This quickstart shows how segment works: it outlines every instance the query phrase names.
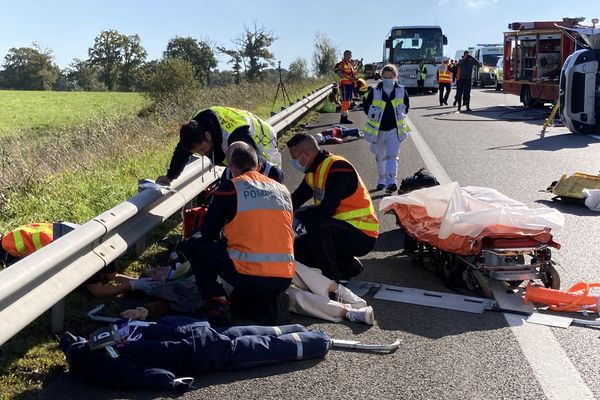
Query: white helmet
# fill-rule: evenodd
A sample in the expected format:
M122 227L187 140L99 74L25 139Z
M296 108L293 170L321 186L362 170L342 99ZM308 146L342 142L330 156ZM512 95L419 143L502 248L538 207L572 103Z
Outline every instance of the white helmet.
M324 137L321 133L317 133L312 136L316 139L316 140L318 144L322 144L325 143L326 139Z

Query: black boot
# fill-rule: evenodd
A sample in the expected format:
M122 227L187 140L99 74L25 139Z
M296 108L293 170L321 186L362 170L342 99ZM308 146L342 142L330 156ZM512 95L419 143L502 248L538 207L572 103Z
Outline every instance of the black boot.
M347 116L342 115L340 118L340 124L353 124L353 121L349 120Z

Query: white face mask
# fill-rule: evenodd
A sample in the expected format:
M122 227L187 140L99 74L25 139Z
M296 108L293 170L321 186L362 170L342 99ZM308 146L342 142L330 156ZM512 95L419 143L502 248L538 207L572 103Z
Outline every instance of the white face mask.
M292 159L290 160L293 167L296 169L301 172L305 172L306 168L306 165L302 165L299 160L303 158L301 157L306 155L306 153L302 153L300 157L297 159Z
M391 78L384 78L382 79L383 85L383 89L387 92L391 91L393 88L395 83L395 79Z

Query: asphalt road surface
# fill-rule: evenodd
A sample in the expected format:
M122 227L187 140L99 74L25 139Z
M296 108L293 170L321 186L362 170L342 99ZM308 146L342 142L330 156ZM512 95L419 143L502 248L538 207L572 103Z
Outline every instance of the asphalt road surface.
M367 343L388 343L400 338L401 348L393 354L374 354L331 350L325 359L238 372L209 373L197 377L195 389L179 397L183 399L443 399L571 399L600 398L599 330L576 326L564 329L525 324L522 317L492 312L474 314L373 299L373 291L365 297L375 310L377 322L373 327L350 322L335 324L292 314L292 322L323 330L333 338L360 340ZM539 192L563 174L577 171L597 173L600 168L600 139L570 134L565 128L549 128L545 138L539 137L545 110L520 108L517 97L496 92L492 89L473 89L471 107L474 112L457 114L451 106L439 107L437 95L412 96L409 117L414 136L402 144L399 159L399 178L411 175L422 166L445 172L450 179L465 185L491 187L532 207L553 207L565 213L565 228L552 233L563 248L552 255L558 263L563 289L580 280L588 282L600 281L600 232L599 215L581 206L553 203L550 194ZM449 291L429 268L421 268L402 252L403 239L391 216L380 213L381 235L375 250L362 260L367 270L358 278L366 281L445 292ZM65 399L172 398L169 393L124 392L90 388L65 375L43 391L42 398ZM354 164L370 189L376 186L375 160L366 141L357 141L326 147L329 151L345 156ZM306 130L319 133L339 120L339 114L322 114ZM302 176L289 166L289 155L284 151L284 168L287 186L293 191ZM362 125L366 118L361 110L349 113L356 126ZM384 192L374 192L376 209Z

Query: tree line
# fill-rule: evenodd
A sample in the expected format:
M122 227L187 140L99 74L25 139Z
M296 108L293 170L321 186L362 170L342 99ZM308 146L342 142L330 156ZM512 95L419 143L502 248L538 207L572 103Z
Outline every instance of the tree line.
M169 40L160 60L147 60L147 52L141 44L140 35L126 35L114 30L101 31L88 51L88 59L74 59L67 68L61 69L55 62L52 50L33 43L31 47L10 48L0 70L0 89L35 90L125 91L176 91L177 86L193 84L199 87L239 83L243 80L250 81L279 80L279 73L275 66L275 56L269 47L278 39L272 30L255 24L250 27L244 25L244 31L237 37L231 40L231 46L218 46L208 38L176 37ZM331 74L338 57L338 51L325 34L317 32L315 36L312 70L317 77ZM308 78L310 74L307 60L299 56L282 73L283 78L289 81ZM217 55L227 56L231 70L217 70Z

